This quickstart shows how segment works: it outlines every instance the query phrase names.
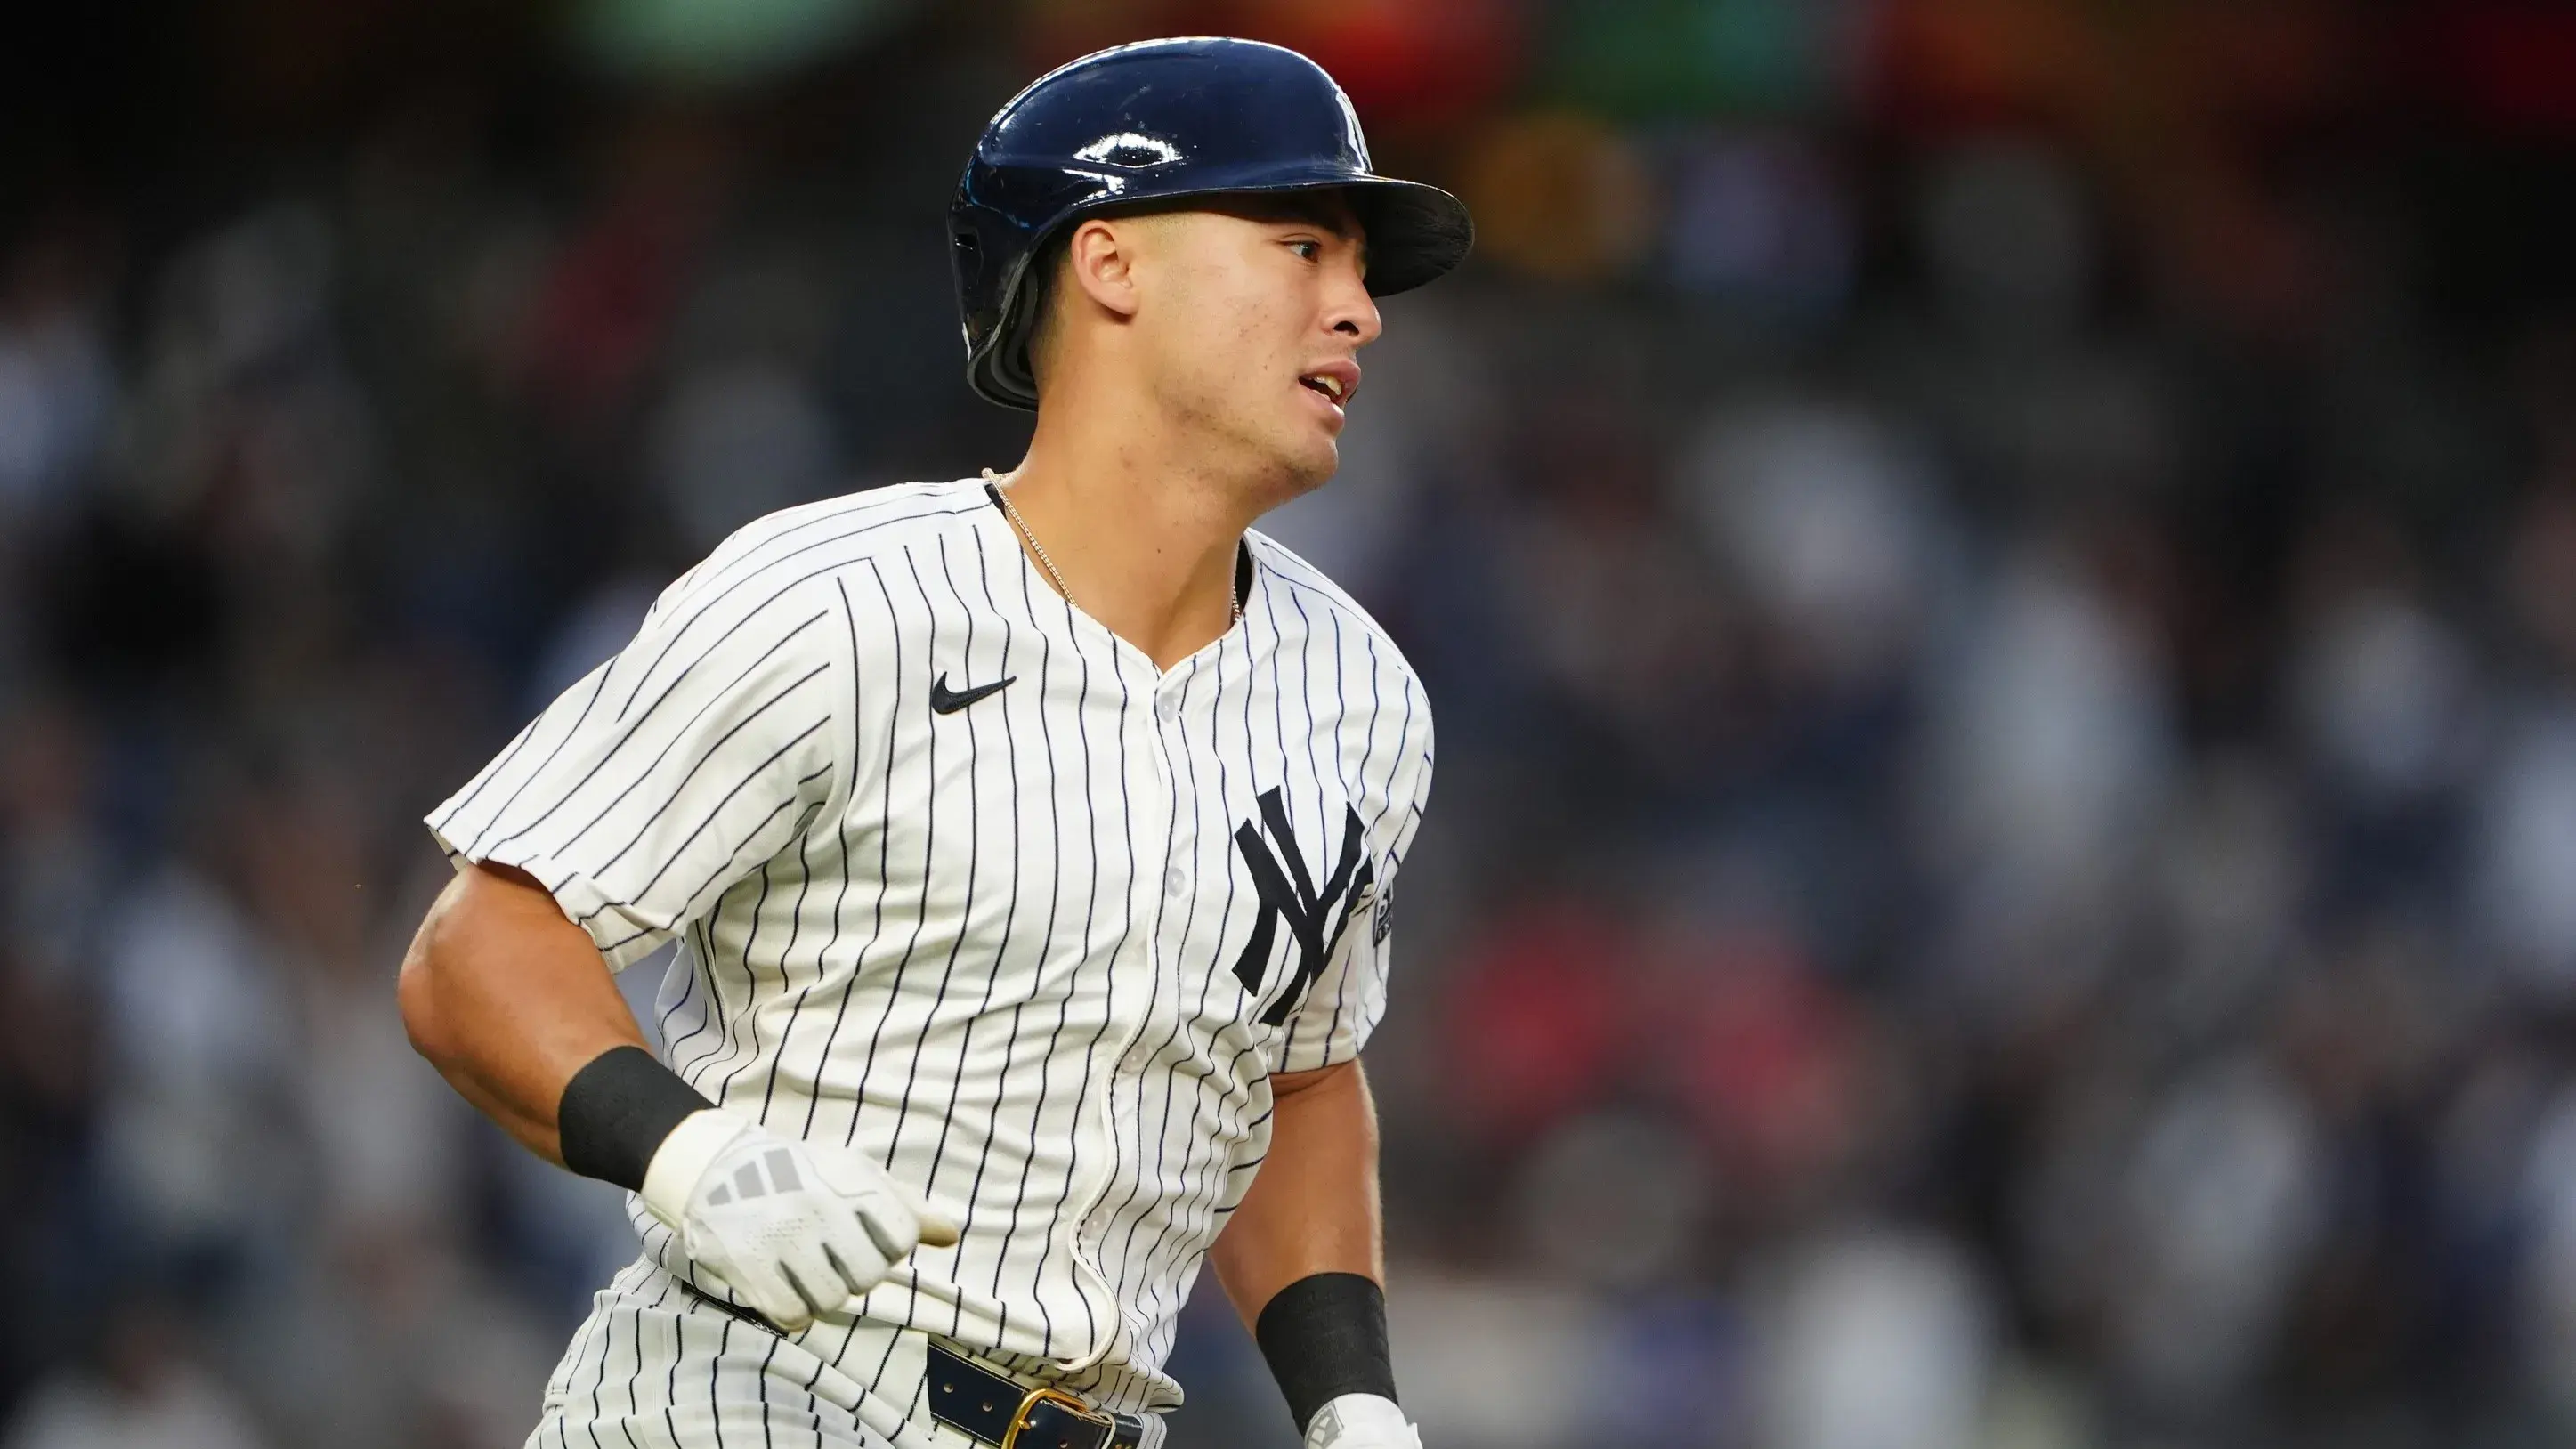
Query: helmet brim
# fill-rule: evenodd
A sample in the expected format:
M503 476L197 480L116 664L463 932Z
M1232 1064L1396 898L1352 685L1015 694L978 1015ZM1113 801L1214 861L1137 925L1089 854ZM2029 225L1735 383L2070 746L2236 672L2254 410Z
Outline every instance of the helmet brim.
M1368 260L1365 286L1373 296L1393 295L1419 287L1452 271L1463 261L1473 246L1474 228L1466 205L1445 190L1427 184L1380 177L1344 182L1367 236Z

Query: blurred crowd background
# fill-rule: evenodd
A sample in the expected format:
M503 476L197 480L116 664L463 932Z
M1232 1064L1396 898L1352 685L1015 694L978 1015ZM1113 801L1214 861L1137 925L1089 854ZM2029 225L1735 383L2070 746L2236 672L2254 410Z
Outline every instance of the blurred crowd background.
M403 944L446 869L416 819L632 627L657 587L749 517L821 494L1011 465L1027 425L967 392L939 216L981 121L1038 70L1101 44L1158 33L1247 33L1307 49L1352 90L1386 169L1450 184L1478 210L1480 251L1454 281L1391 301L1334 482L1274 527L1372 606L1424 674L1440 714L1441 775L1407 878L1394 1008L1369 1057L1383 1106L1400 1377L1433 1449L2179 1449L2558 1445L2576 1435L2576 70L2576 12L2534 0L1029 0L217 1L57 8L12 23L0 159L0 1443L10 1449L514 1446L585 1295L631 1253L613 1191L537 1164L477 1121L406 1048L390 989ZM1179 1449L1275 1449L1294 1437L1260 1362L1204 1277L1180 1349Z

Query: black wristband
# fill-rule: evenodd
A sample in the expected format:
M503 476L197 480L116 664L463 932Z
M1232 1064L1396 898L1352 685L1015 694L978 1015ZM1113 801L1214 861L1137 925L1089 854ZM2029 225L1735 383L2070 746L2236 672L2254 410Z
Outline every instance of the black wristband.
M1366 1393L1396 1399L1383 1291L1378 1284L1363 1275L1335 1272L1303 1277L1277 1293L1259 1313L1254 1336L1285 1397L1300 1434L1325 1404L1345 1394Z
M566 1085L558 1105L558 1132L562 1159L570 1171L640 1192L652 1157L670 1133L685 1117L714 1105L643 1049L623 1045L601 1054L582 1067Z

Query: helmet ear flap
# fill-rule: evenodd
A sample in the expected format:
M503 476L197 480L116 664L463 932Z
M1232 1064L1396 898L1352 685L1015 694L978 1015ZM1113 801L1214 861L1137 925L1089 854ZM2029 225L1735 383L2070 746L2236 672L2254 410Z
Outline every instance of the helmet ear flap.
M1004 388L999 395L986 386L1011 372L1025 373L1025 365L997 369L998 353L1015 349L1011 316L1016 267L1023 261L1008 232L1008 223L975 206L958 205L949 212L950 262L961 307L963 336L969 356L969 375L986 394L1015 407L1034 407L1034 390ZM1005 234L994 235L998 226Z
M1017 406L1033 409L1038 404L1033 351L1044 310L1052 304L1057 265L1064 254L1066 229L1042 238L1031 250L1010 261L997 281L998 300L995 324L983 365L983 376L1002 391L1018 399Z

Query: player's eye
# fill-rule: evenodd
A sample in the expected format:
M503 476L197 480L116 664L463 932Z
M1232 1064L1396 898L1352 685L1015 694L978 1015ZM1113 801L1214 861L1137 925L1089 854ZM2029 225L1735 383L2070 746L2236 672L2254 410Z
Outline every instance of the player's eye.
M1315 261L1320 259L1323 248L1320 242L1309 239L1300 239L1289 243L1290 247L1297 252L1302 260Z

